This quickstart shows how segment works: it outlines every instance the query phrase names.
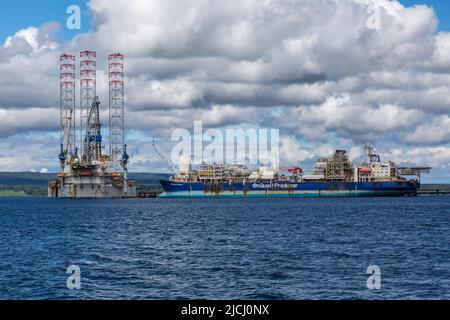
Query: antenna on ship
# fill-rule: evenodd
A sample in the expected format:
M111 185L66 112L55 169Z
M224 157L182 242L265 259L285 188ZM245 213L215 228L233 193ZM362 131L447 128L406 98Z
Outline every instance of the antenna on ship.
M363 146L364 151L364 155L366 158L367 163L370 163L374 148L370 143L365 143Z

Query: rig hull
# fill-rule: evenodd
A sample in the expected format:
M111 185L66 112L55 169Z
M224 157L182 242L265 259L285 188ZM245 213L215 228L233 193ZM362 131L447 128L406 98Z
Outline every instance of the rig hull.
M164 192L160 197L173 198L206 197L364 197L387 196L416 196L419 184L415 182L297 182L299 183L281 181L267 182L240 182L230 183L226 182L214 183L190 182L177 182L165 180L160 181Z
M70 176L68 177L60 177L56 180L50 181L48 187L48 197L53 198L70 198L74 199L79 198L110 198L136 198L136 187L134 181L125 181L121 178L116 178L108 176L95 176L91 177L75 176Z

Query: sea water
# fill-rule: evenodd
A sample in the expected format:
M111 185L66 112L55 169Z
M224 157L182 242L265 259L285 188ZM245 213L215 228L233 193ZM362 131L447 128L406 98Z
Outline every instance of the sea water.
M379 198L251 199L140 199L118 200L69 200L34 197L0 198L0 299L450 299L450 197ZM367 285L372 274L367 272L369 266L378 266L380 290ZM74 274L74 265L81 273Z

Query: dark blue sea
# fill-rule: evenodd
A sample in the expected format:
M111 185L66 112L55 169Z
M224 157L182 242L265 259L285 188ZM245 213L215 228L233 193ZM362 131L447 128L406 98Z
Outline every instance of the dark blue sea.
M306 199L223 199L63 200L34 197L28 198L0 198L0 299L450 299L450 197ZM366 268L376 264L381 270L381 290L368 290ZM68 276L66 270L71 264L80 267L81 290L68 290L66 283Z

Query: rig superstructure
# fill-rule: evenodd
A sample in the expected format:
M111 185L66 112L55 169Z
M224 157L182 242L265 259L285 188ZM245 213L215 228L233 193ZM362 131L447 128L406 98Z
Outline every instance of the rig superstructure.
M96 52L87 50L80 53L80 126L78 131L80 136L80 151L76 143L76 88L75 81L76 60L74 55L64 54L60 55L60 96L61 150L59 156L61 172L57 175L57 179L49 182L48 191L48 196L55 198L117 198L136 197L136 187L134 182L128 180L128 171L127 167L129 160L124 139L125 135L124 120L124 55L117 53L108 55L109 65L109 155L104 154L102 127L100 120L100 102L96 92Z

